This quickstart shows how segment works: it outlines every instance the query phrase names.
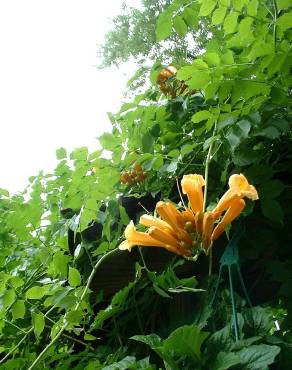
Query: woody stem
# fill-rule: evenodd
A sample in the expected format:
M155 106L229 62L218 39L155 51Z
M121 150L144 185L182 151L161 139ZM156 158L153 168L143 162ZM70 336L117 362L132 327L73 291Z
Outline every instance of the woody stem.
M213 133L212 135L210 144L206 160L205 169L205 186L204 193L203 208L203 212L205 212L207 199L208 184L209 166L212 157L211 154L212 153L213 145L215 140L214 139L216 131L217 122L215 122ZM212 273L212 248L210 248L209 257L209 277Z

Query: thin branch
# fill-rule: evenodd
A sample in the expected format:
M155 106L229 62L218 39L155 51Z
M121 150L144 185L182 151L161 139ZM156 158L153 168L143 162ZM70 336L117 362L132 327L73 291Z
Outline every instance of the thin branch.
M205 212L207 200L208 185L209 167L210 162L212 157L211 155L213 147L215 134L216 134L217 122L218 121L216 121L214 126L211 143L210 144L206 160L205 171L205 184L204 195L203 208L203 212ZM212 272L212 265L213 257L212 248L210 249L209 258L209 272L208 270L209 276L211 276Z
M276 26L277 28L276 24L278 12L276 0L273 0L274 13L273 18L274 23L273 28L274 40L274 44L276 48L277 40L277 31Z
M182 203L184 208L186 208L183 198L181 193L179 184L178 179L178 177L176 177L176 181L177 187L179 193L180 199Z

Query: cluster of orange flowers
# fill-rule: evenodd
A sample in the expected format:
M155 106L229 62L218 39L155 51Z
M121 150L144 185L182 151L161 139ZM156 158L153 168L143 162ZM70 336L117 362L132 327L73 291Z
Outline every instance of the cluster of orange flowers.
M133 246L145 246L162 247L169 251L183 256L187 258L198 255L203 249L207 255L214 241L221 235L229 224L241 213L245 206L244 197L254 200L258 200L258 194L254 186L250 185L243 174L234 174L229 179L229 190L222 196L217 205L212 211L203 212L203 189L205 182L203 176L196 174L184 175L181 184L183 193L187 195L190 207L179 210L173 203L160 201L156 204L156 210L160 217L160 219L147 214L142 215L140 219L140 224L149 228L147 232L140 232L136 230L133 221L126 227L125 234L126 240L121 243L119 247L122 250L131 250Z
M159 72L159 73L156 81L160 89L165 95L169 95L173 98L175 98L177 94L181 94L188 87L183 83L179 82L179 86L175 87L169 85L168 80L176 74L177 70L174 66L169 66L164 68Z
M147 173L143 171L141 166L139 165L141 164L135 164L132 171L124 171L121 173L120 180L122 184L127 184L125 185L131 186L139 182L140 182L144 181L147 176Z

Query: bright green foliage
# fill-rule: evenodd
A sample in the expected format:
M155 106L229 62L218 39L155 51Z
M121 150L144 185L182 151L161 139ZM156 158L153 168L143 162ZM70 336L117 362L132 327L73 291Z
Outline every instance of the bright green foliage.
M70 286L75 287L81 285L81 277L79 271L77 269L69 267L69 282Z
M43 330L44 330L45 322L44 315L41 313L32 313L32 322L34 330L36 337L39 337Z
M63 148L57 149L58 166L50 174L40 173L30 178L27 189L14 195L0 188L0 369L27 369L46 347L46 352L34 369L104 369L265 370L271 365L277 370L290 369L292 356L291 309L292 257L291 253L292 181L291 165L292 151L291 120L291 3L285 0L272 1L240 0L197 1L179 0L161 2L143 1L150 7L140 12L130 9L115 22L119 29L106 38L107 47L111 40L116 40L105 53L112 63L125 60L131 55L147 55L154 65L150 68L142 67L129 82L129 89L148 74L146 89L123 103L119 112L109 115L113 129L99 138L100 148L91 153L84 146L69 153ZM239 281L234 282L240 335L237 343L233 335L229 287L224 275L214 308L209 306L217 276L219 261L227 241L224 235L214 244L213 276L208 277L207 257L203 254L194 262L183 260L157 248L134 248L131 254L117 249L129 220L136 218L143 212L141 196L150 195L180 203L177 181L185 174L194 173L203 174L209 163L207 198L208 210L212 209L226 189L229 176L234 173L243 173L259 192L259 201L247 203L243 213L245 229L239 248L241 267L253 307L249 308L242 296ZM179 71L166 83L177 92L164 96L155 82L165 60L171 61ZM132 169L138 163L147 176L144 180L128 187L120 182L121 173ZM197 33L201 50L194 59L190 56L184 40ZM131 215L127 204L132 200L137 207ZM142 33L140 26L148 16Z

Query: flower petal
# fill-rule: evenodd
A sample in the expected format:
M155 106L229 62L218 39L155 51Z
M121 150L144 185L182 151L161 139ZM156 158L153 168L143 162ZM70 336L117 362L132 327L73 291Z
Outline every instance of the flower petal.
M133 221L132 220L128 226L127 226L125 230L125 234L126 240L128 244L127 248L126 247L126 243L120 245L123 249L128 249L130 250L133 246L137 245L144 246L156 246L163 247L165 243L162 243L154 239L147 233L137 231L135 228Z
M249 184L247 179L246 178L243 174L234 174L230 176L229 181L229 185L230 189L233 189L234 193L237 189L239 191L243 190L247 188Z
M233 174L229 179L229 186L231 191L241 197L245 197L249 198L253 200L257 200L258 198L258 194L254 186L253 186L249 184L247 179L246 178L243 174Z
M207 249L209 248L211 241L211 236L213 228L214 222L214 218L212 213L206 213L204 214L203 225L203 232L202 239L204 247Z
M203 209L203 192L202 188L205 184L205 181L202 175L194 174L190 174L188 175L184 175L182 180L181 182L182 190L184 194L187 194L188 199L192 209L195 212L201 212Z
M175 207L175 206L168 202L165 202L159 201L156 206L156 209L159 214L163 220L167 222L174 230L176 230L178 226L184 227L183 226L183 219L179 212Z
M155 226L156 227L163 229L169 230L173 230L170 225L166 222L160 219L159 219L147 214L141 215L139 223L144 226L149 227Z
M228 224L229 224L241 213L245 206L245 201L242 199L235 198L232 203L230 207L226 212L220 223L216 226L212 234L211 239L213 241L217 239L224 231Z
M253 185L249 185L247 189L243 192L245 197L246 197L252 200L257 200L259 199L257 191Z
M226 191L219 201L217 205L213 211L212 212L215 219L216 219L220 216L222 212L229 208L235 197L236 198L240 198L230 189L227 191Z
M156 227L151 227L149 230L149 235L153 238L161 242L165 245L169 245L175 247L175 248L180 246L179 245L178 240L173 237L170 233L164 230L160 229Z
M185 221L186 222L190 222L194 224L195 222L195 216L193 212L190 208L187 208L181 213Z

